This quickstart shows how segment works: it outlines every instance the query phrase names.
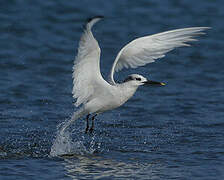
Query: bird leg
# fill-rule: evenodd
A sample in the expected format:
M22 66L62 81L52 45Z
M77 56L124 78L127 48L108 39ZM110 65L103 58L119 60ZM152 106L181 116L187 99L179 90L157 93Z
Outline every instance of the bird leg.
M86 126L85 133L87 133L89 128L89 124L88 120L90 115L89 113L86 117Z
M92 125L89 131L91 134L93 132L94 128L94 120L97 115L96 113L92 118Z

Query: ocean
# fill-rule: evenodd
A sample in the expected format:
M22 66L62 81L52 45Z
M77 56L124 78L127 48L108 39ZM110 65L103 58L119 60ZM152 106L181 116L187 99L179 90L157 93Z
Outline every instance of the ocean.
M134 179L167 180L172 179L185 180L219 180L224 179L224 76L223 72L224 66L224 27L223 23L224 15L224 1L220 0L179 0L162 1L150 0L133 1L121 0L107 1L99 0L53 1L1 0L0 5L0 133L0 180L7 180L66 179ZM58 156L52 153L52 147L56 140L59 125L68 120L77 109L73 104L75 101L72 97L72 69L82 31L87 18L102 14L105 18L94 26L93 32L101 48L101 65L102 75L106 79L116 55L122 47L135 38L178 28L201 26L211 27L204 35L197 38L199 41L191 43L192 47L185 47L173 50L160 60L137 69L127 69L115 75L116 80L123 81L129 74L138 73L150 79L165 82L167 86L140 87L134 96L123 106L114 110L103 113L96 117L94 134L85 134L85 118L79 119L71 126L67 135L69 142L69 147L58 144L55 150L60 151L69 149L74 153L64 156Z

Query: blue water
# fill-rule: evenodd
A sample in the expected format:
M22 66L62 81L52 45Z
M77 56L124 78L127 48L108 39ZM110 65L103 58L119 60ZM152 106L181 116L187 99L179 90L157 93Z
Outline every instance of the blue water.
M224 179L224 88L223 83L224 55L223 51L224 43L224 27L223 23L224 15L224 0L181 0L159 1L155 0L129 1L125 0L103 1L51 1L1 0L0 7L0 180L47 179L174 179L218 179ZM76 109L73 105L72 92L72 67L83 25L86 19L95 15L104 15L106 18L95 26L94 33L102 49L102 59L101 64L103 77L107 76L114 59L120 48L133 39L141 36L178 28L197 26L211 26L210 30L190 47L174 50L161 60L135 70L127 70L117 74L116 79L122 80L125 76L134 72L139 73L151 79L168 83L163 87L141 87L132 99L123 106L117 109L98 116L96 122L96 130L92 135L84 134L85 124L83 119L76 121L67 135L70 145L70 150L74 151L74 156L53 157L50 153L57 134L57 126L68 119ZM63 144L58 149L63 149Z

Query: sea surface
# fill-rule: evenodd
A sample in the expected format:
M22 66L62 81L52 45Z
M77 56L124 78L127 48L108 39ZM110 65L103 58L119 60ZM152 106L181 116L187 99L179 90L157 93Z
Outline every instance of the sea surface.
M74 0L70 1L48 0L0 0L0 11L0 180L46 180L95 179L136 179L167 180L171 179L184 180L224 180L224 49L224 0L171 0L167 1L149 0L130 1L126 0L105 1L101 0ZM180 48L168 53L166 57L144 67L132 70L124 70L114 76L119 81L123 81L128 74L138 73L150 79L167 83L162 87L140 87L133 98L120 108L101 114L96 117L94 134L85 134L85 118L79 119L70 128L66 135L65 145L59 143L55 146L59 125L70 119L76 107L72 104L76 101L72 98L72 67L77 51L78 44L86 19L97 15L104 15L104 19L94 26L94 34L101 47L101 65L103 77L107 78L112 64L118 52L125 44L138 37L173 29L196 26L208 26L213 28L206 31L206 35L201 36L197 42L193 42L191 47ZM64 151L70 155L59 156Z

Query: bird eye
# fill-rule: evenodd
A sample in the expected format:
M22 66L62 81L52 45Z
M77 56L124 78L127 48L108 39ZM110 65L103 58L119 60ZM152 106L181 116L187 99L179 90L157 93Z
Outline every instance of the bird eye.
M141 78L136 78L137 81L141 81Z

